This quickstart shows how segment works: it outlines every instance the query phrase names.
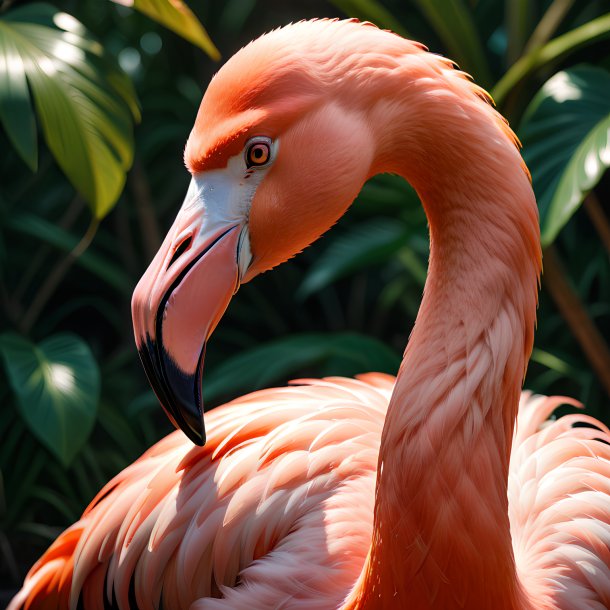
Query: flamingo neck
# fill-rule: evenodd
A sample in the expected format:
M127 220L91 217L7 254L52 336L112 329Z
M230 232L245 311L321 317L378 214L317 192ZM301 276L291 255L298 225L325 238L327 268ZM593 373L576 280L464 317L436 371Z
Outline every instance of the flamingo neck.
M516 574L509 527L507 493L508 465L521 385L532 345L540 261L537 209L528 176L509 128L481 97L481 92L452 69L430 78L413 78L400 91L401 99L379 102L370 112L379 137L376 171L399 173L417 189L429 220L431 249L428 274L421 307L404 356L386 418L380 447L373 539L355 608L524 608L528 606Z

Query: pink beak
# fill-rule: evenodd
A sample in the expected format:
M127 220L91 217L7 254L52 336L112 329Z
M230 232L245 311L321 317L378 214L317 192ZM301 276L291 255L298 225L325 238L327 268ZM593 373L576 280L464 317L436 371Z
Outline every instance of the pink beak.
M185 202L159 251L136 287L132 300L132 314L136 344L149 381L172 423L183 431L195 444L204 445L206 437L203 416L203 402L201 392L201 382L206 343L239 285L238 261L241 227L238 222L222 222L211 220L196 198Z

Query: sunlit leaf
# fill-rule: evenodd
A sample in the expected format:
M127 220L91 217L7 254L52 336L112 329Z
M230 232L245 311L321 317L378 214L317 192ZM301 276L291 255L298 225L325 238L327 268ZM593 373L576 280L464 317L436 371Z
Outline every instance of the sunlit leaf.
M519 132L523 145L523 154L531 172L540 211L542 242L546 246L553 241L561 229L578 208L586 195L598 182L605 171L610 165L610 74L599 68L583 65L556 74L543 86L528 107Z
M113 0L114 2L137 10L171 30L183 38L196 45L208 54L214 60L220 59L220 54L201 23L185 3L181 0Z
M496 84L491 92L496 103L500 106L514 86L536 70L553 63L574 52L586 45L610 37L610 12L568 32L557 37L540 47L536 48L516 62Z
M37 139L35 119L27 83L26 73L22 58L10 37L2 35L1 22L0 23L0 122L13 146L22 158L34 172L37 168Z
M87 345L77 336L65 334L58 334L35 344L13 333L0 334L0 350L10 384L17 398L17 402L21 415L34 435L67 467L86 441L95 421L100 389L100 376L96 361Z
M133 119L139 117L135 93L129 79L76 19L45 4L34 3L8 11L0 19L0 73L5 68L0 80L0 117L10 139L19 153L32 168L36 163L36 140L33 126L31 93L39 122L48 147L72 183L88 202L95 217L102 218L111 209L123 189L126 173L133 160Z
M377 218L354 225L345 231L328 237L326 248L310 268L303 281L298 294L302 299L322 289L337 279L357 270L385 261L404 244L406 237L406 228L400 220L391 220L384 218Z
M401 357L377 339L353 333L329 334L318 334L312 333L285 337L244 351L204 374L203 391L206 400L213 400L221 396L235 395L269 386L271 383L282 382L306 368L314 366L324 374L347 375L373 371L396 373Z

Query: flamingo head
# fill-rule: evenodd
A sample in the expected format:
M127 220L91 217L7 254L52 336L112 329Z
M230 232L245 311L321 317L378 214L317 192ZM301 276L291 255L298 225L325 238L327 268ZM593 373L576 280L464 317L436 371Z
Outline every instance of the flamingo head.
M320 28L309 22L283 28L256 40L232 57L212 80L204 96L185 150L185 162L192 177L185 200L161 247L135 289L131 305L136 343L149 380L171 421L196 444L205 444L201 382L206 343L240 284L294 256L332 226L345 211L370 175L374 156L373 141L363 110L337 85L338 79L329 74L327 61L333 52L330 40L325 43L315 36Z

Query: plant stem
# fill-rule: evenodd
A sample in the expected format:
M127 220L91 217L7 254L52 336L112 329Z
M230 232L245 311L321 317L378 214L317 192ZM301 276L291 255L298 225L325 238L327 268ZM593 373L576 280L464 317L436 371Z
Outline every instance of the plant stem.
M584 201L583 206L598 234L603 244L609 255L610 255L610 223L605 214L602 206L598 198L592 190L586 197Z
M129 223L129 217L127 211L126 206L117 206L115 217L115 225L119 243L119 248L127 271L133 276L137 276L139 271L141 271L133 241Z
M0 3L0 12L4 12L9 9L12 4L13 4L15 0L4 0L4 1Z
M41 287L36 294L30 306L26 312L19 326L23 333L28 333L33 325L39 317L48 301L59 285L67 272L73 264L83 253L90 245L99 227L99 219L93 217L84 235L78 243L65 258L62 259L52 270Z
M26 291L30 283L42 265L47 259L52 249L49 245L43 245L33 258L23 274L13 294L13 300L18 303L22 298ZM82 198L78 195L76 195L57 224L60 227L67 230L72 227L83 207L84 203Z
M516 84L527 77L533 72L544 66L560 60L567 55L576 51L583 46L610 37L610 12L590 21L570 31L555 38L544 45L521 57L502 77L491 90L491 94L499 108L509 93Z
M525 47L523 54L525 55L548 42L574 4L574 0L554 0L538 23L534 31L530 37Z
M568 324L572 332L589 361L606 392L610 397L610 350L601 335L574 289L569 282L555 247L551 245L544 249L544 265L543 284L548 290L560 312Z
M152 260L157 252L161 244L161 237L150 189L150 186L141 163L137 157L134 162L133 167L129 175L130 185L134 195L136 210L140 224L144 247L147 260Z
M526 43L526 39L531 21L531 3L527 0L511 0L505 3L505 22L508 33L507 64L511 66L520 56Z

